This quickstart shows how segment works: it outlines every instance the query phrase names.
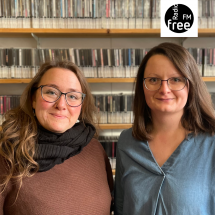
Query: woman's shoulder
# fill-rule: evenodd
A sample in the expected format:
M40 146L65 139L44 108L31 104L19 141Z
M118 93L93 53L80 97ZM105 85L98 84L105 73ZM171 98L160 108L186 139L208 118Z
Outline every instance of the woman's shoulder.
M204 154L203 151L207 154L208 153L215 153L215 134L213 134L205 132L200 132L196 133L192 132L188 134L187 138L186 138L189 143L190 144L185 145L185 147L193 147L193 150L201 150L201 153Z
M102 147L101 143L95 138L92 138L88 145L90 145L90 147L99 148L101 149Z
M199 133L195 135L196 134L191 133L188 135L188 139L190 134L191 138L193 136L195 140L196 143L200 142L199 143L205 142L204 143L208 142L206 143L213 143L211 144L215 145L215 134L205 133Z
M126 129L122 131L119 138L121 139L128 138L132 137L132 128L128 128L130 129Z
M135 144L133 143L139 143L140 141L134 138L132 132L132 128L128 128L130 129L123 130L120 135L117 145L118 148L122 148L131 147L133 145Z
M105 154L105 152L101 144L97 139L93 138L92 138L88 145L84 148L85 151L92 152L94 156L95 155L100 155L104 156Z

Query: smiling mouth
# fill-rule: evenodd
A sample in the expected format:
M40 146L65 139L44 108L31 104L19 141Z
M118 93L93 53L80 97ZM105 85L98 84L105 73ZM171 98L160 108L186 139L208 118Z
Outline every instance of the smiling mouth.
M161 99L157 98L158 100L163 101L168 101L173 100L173 98Z
M50 114L56 118L65 118L65 116L53 114Z

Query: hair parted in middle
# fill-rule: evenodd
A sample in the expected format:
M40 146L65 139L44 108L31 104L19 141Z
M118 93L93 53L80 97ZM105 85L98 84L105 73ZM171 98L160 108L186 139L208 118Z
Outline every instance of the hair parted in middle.
M175 67L183 76L187 78L189 82L189 86L188 99L186 104L184 108L184 112L181 120L182 126L186 129L195 133L196 134L200 132L207 132L211 134L215 133L215 115L212 101L209 93L205 84L200 75L199 70L195 61L191 54L183 47L174 43L169 43L165 42L167 43L162 43L156 46L149 51L143 59L139 67L136 79L135 91L133 108L134 116L133 131L133 135L136 139L144 141L151 139L150 133L153 127L153 123L151 117L151 112L146 102L143 87L144 87L143 83L144 73L147 63L150 58L155 55L161 55L165 56L172 62Z

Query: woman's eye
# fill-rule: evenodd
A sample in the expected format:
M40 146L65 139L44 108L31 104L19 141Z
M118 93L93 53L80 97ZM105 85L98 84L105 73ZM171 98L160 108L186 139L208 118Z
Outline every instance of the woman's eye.
M171 79L175 82L181 82L182 80L182 78L173 78Z
M52 91L47 91L46 94L52 95L56 95L56 92Z
M158 79L156 78L151 78L148 80L152 83L154 83L158 81Z
M69 98L73 100L77 100L77 97L73 95L70 95Z

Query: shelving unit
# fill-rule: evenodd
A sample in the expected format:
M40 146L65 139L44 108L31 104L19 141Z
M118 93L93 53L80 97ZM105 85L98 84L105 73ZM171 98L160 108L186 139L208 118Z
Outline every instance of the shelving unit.
M98 128L102 130L113 129L127 129L132 127L132 124L100 124ZM0 131L2 129L1 125L0 127Z
M133 37L137 36L142 37L159 37L160 35L160 29L37 29L33 28L25 29L15 29L10 28L6 29L0 29L0 37L32 37L31 34L32 33L36 36L40 38L44 38L67 37L97 37L101 38L102 37L107 37L105 38L112 37Z
M88 83L133 83L135 79L136 78L87 78ZM20 84L24 83L28 83L32 80L30 79L0 79L0 84L7 84L22 83Z
M0 37L5 38L3 37L10 38L17 38L22 37L27 38L31 38L34 36L39 39L46 38L76 38L74 37L83 38L137 38L135 37L143 38L141 37L148 38L160 38L160 29L43 29L41 28L37 29L33 28L25 29L24 28L18 29L12 29L10 28L6 29L2 28L0 31ZM87 78L88 83L133 83L135 80L135 78ZM130 128L133 124L100 124L99 128L102 130L111 129L125 129ZM32 79L0 79L0 84L25 84L29 83ZM198 29L198 37L215 37L215 29ZM208 82L215 82L215 77L202 77L203 81Z
M40 38L44 38L69 37L84 37L82 38L91 37L96 38L107 37L105 38L114 37L160 37L160 29L47 29L43 28L45 29L38 28L40 29L33 28L25 29L1 28L0 31L0 37L32 37L31 33ZM215 29L199 29L198 32L198 37L214 37L215 35Z
M87 78L88 83L133 83L135 80L135 78ZM0 84L19 84L28 83L32 80L30 79L0 79ZM215 77L202 77L203 81L206 82L215 82Z
M99 128L103 130L112 129L127 129L132 127L132 124L101 124L100 123Z

